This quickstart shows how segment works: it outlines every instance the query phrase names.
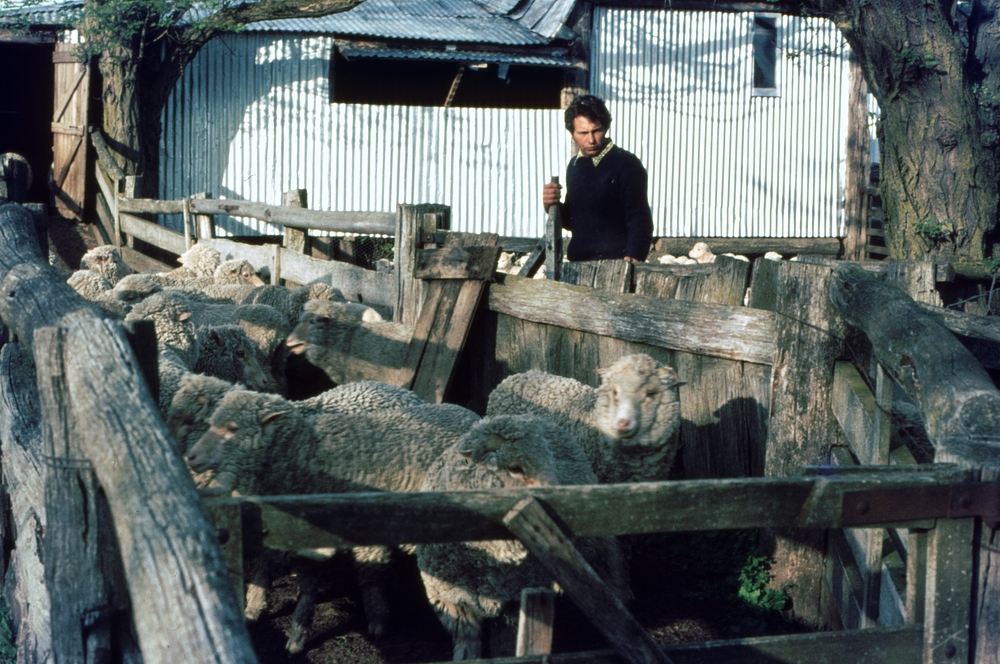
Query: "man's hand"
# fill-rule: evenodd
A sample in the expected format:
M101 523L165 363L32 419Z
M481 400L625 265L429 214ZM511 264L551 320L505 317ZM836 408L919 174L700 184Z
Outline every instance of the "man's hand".
M543 188L543 206L547 209L550 205L559 204L561 200L561 192L562 188L560 184L553 182L548 182Z
M644 262L637 259L633 258L629 256L625 256L624 259L627 262L639 263Z

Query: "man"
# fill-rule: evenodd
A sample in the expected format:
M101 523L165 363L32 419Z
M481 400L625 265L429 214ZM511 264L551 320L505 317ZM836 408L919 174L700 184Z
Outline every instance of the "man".
M575 97L565 112L565 127L570 131L578 152L569 163L566 177L567 195L562 207L562 227L573 232L566 255L570 261L621 259L632 262L644 262L650 249L653 225L646 192L647 180L646 170L636 156L613 144L605 135L611 123L611 115L603 102L592 94ZM549 182L543 189L543 203L545 207L560 203L561 185Z

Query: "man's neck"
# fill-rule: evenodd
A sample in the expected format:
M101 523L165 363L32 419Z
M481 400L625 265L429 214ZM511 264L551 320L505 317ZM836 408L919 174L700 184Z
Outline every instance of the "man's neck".
M578 151L575 159L587 158L592 159L594 167L597 167L602 159L608 154L614 145L612 141L608 139L602 150L596 155L592 157L585 155L582 151Z

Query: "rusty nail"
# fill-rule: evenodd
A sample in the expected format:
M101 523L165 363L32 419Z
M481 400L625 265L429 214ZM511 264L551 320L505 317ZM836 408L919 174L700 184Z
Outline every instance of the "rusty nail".
M864 515L870 512L871 507L868 501L862 501L858 503L857 510L860 515Z
M946 647L944 652L945 656L949 659L953 658L957 653L957 649L954 644L949 642Z

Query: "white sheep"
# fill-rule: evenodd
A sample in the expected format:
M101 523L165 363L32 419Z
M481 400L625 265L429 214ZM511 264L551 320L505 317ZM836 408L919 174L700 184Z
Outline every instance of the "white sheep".
M188 299L193 323L198 326L240 325L257 348L261 363L270 371L274 370L275 357L288 335L288 327L285 317L275 309L267 305L238 305L226 303L220 304L202 300L197 296L192 297L185 293Z
M678 259L670 254L663 254L658 259L659 264L678 264Z
M509 376L497 386L489 396L486 414L534 414L549 418L571 433L585 451L601 483L660 480L667 478L679 447L676 435L681 417L678 385L682 384L675 370L644 354L623 356L609 367L597 370L602 379L600 387L592 388L574 379L561 377L535 370Z
M127 304L114 298L110 283L104 276L90 270L86 269L74 271L67 279L67 284L84 298L96 304L107 313L120 320L124 318L132 308Z
M179 256L178 260L182 267L162 274L179 278L212 277L222 262L220 253L214 248L204 244L194 244Z
M224 489L246 494L267 495L303 493L328 493L372 490L417 491L430 464L479 420L476 414L455 405L418 403L400 408L348 413L335 406L317 408L317 402L290 402L278 396L234 389L224 394L210 418L210 428L186 455L193 472L215 471L215 482ZM388 548L371 546L354 549L370 634L383 635L388 621L388 607L383 582L389 557ZM308 625L295 624L287 648L296 653L302 646Z
M166 412L184 374L193 370L199 356L198 338L191 320L191 312L186 298L176 293L165 292L156 294L134 306L125 319L126 322L143 319L150 320L154 323L158 349L159 397L158 404L162 413Z
M288 325L294 328L307 301L315 299L343 302L347 301L339 289L324 283L317 283L290 288L280 285L259 286L226 284L209 286L203 289L204 293L211 298L231 301L237 304L265 304L273 307L284 314L288 320Z
M763 258L768 259L768 260L779 261L783 260L783 256L779 253L774 251L769 251L764 254Z
M698 263L710 263L715 261L716 255L713 253L705 242L697 242L688 253L688 257L692 258Z
M384 380L404 364L413 329L403 324L385 321L373 310L365 310L362 305L321 300L310 300L300 316L299 323L285 341L292 353L304 355L310 363L320 368L336 383L341 384L361 380Z
M749 262L749 258L743 255L739 255L729 252L721 254L721 255L745 262Z
M90 270L104 276L112 286L116 285L121 278L134 271L124 262L118 249L111 245L100 245L89 250L81 257L80 268Z
M511 608L516 607L522 588L553 585L551 576L517 539L417 545L417 559L426 593L440 621L453 640L453 660L480 658L483 620L501 618L498 630L504 637L491 639L513 655ZM482 419L455 445L443 453L427 473L421 490L456 490L540 486L596 484L597 480L582 449L562 428L546 419L531 415L501 415ZM632 599L625 559L617 541L611 537L579 538L575 544L624 602ZM505 654L493 649L493 658Z

